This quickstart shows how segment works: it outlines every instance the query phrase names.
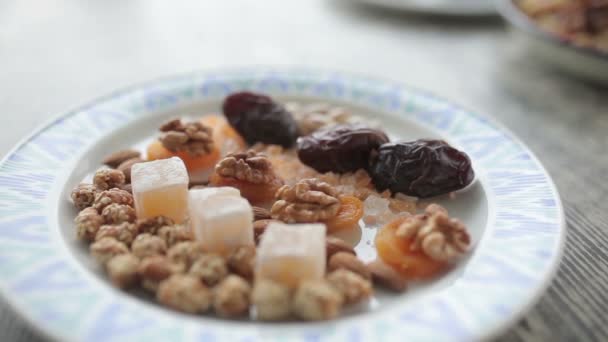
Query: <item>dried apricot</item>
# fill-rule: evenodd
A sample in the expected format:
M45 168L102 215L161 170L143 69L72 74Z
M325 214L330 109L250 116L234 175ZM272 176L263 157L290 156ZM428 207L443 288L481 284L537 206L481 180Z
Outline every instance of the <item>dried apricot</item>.
M350 228L358 224L359 220L362 218L364 210L362 201L356 197L352 196L340 196L339 200L341 204L337 214L332 218L323 222L327 225L328 233L334 232L338 230Z
M380 229L376 236L375 241L376 248L379 256L384 262L406 277L412 279L430 279L448 268L448 264L443 262L437 261L432 259L421 251L413 251L410 249L411 239L399 237L396 236L396 231L405 218L397 218Z
M213 140L220 148L222 155L246 149L247 145L243 138L227 121L224 117L217 115L209 115L200 119L200 122L207 126L211 127L213 130Z
M189 172L192 172L212 168L220 158L220 153L219 149L215 143L211 153L199 156L191 156L187 151L172 152L165 148L160 141L156 140L147 147L147 156L148 160L166 159L171 157L176 156L183 160L184 163Z
M251 204L263 204L273 200L276 192L284 183L277 177L271 184L256 184L230 177L223 177L214 172L210 178L210 186L230 186L239 189L242 197L246 198Z

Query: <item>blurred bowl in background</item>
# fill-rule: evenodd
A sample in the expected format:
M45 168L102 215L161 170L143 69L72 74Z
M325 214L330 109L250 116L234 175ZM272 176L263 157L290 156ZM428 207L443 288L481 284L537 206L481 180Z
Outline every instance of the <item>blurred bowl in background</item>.
M390 9L400 10L425 14L453 16L491 16L496 14L496 10L495 6L491 0L356 0L362 3L384 7Z
M513 38L518 46L540 61L544 62L569 74L595 82L608 84L608 53L594 48L578 46L567 40L541 29L536 22L525 13L511 0L496 0L496 6L499 12L511 25Z

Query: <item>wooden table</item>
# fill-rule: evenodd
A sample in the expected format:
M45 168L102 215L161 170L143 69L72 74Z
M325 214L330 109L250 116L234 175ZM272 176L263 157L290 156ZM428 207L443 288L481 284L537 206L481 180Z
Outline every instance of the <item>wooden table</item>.
M112 90L160 76L192 70L221 67L261 65L300 65L350 71L397 80L432 91L470 108L496 117L519 136L534 151L553 177L562 195L569 231L563 262L551 287L536 306L515 326L500 337L500 341L575 340L608 340L608 238L608 91L559 74L530 59L513 44L499 19L465 20L421 17L387 12L331 0L284 1L183 1L179 3L164 1L68 1L4 0L0 5L0 154L5 154L20 138L53 115L64 112ZM0 340L5 341L36 341L40 339L5 306L0 306Z

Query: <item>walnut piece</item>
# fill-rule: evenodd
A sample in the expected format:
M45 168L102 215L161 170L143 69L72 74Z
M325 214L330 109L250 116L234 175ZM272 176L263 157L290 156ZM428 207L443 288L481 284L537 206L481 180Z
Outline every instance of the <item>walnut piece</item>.
M139 259L130 253L116 255L107 261L106 265L106 269L111 282L115 286L123 289L131 287L136 284L138 277L138 269Z
M99 191L97 189L94 185L86 183L80 183L77 187L72 190L71 194L71 198L75 206L80 210L82 210L93 205L95 198Z
M129 192L116 188L103 191L97 194L95 199L92 205L100 214L105 207L113 203L122 204L133 206L133 196Z
M159 139L164 147L173 152L179 152L184 151L193 156L200 156L208 154L212 152L213 148L212 129L198 121L184 123L179 119L174 119L164 124L160 127L160 131L164 133Z
M432 259L443 262L454 262L467 251L471 241L465 225L460 220L449 217L446 209L436 204L431 204L425 209L425 213L412 216L405 219L397 229L395 236L414 240L410 245L412 251L420 250Z
M193 239L192 233L190 229L184 225L180 224L175 224L162 227L158 230L157 235L165 241L168 247L171 247L176 244L180 242L189 241Z
M274 321L288 318L291 312L291 294L289 288L277 282L264 279L260 279L255 282L252 294L252 302L256 310L257 319L267 321Z
M301 283L297 289L293 301L293 312L300 318L306 320L327 320L335 317L339 314L343 301L342 295L332 286L327 281L321 280L309 280Z
M180 242L171 247L167 252L167 256L170 262L178 267L182 271L187 271L196 260L200 257L206 254L203 249L201 244L193 241L186 241L184 242Z
M177 310L189 313L201 313L208 310L212 301L212 292L195 277L190 275L178 274L174 274L160 283L157 293L157 301L162 304Z
M119 224L124 222L128 222L130 223L135 221L136 217L135 209L131 206L123 204L113 203L103 208L101 215L103 217L105 224Z
M104 158L103 163L112 168L116 168L122 163L130 159L137 158L141 156L141 152L134 150L121 150L111 154Z
M228 270L226 262L221 256L214 254L205 254L198 257L191 266L188 273L195 276L209 286L213 286L220 282L228 274Z
M104 221L101 215L94 209L89 207L81 211L76 217L74 221L76 226L77 234L77 238L87 241L93 241L99 229L103 225Z
M298 181L294 186L286 185L282 186L276 193L277 200L273 205L271 209L271 217L288 223L305 222L315 222L332 218L337 214L340 207L340 202L337 197L337 192L330 185L315 178Z
M162 216L153 217L142 219L137 220L136 224L137 228L140 233L147 233L155 235L161 227L173 225L174 221L168 217Z
M96 172L94 176L93 181L94 185L100 190L106 190L114 188L118 188L125 183L125 176L123 172L119 170L111 169L101 169Z
M226 317L237 317L248 313L251 295L251 288L248 282L242 278L236 275L229 275L218 284L214 289L213 307L215 311L219 316Z
M267 157L252 150L247 150L249 151L230 154L218 162L215 167L215 172L223 177L229 177L256 184L271 184L276 178L271 163Z
M137 230L134 224L127 222L122 223L113 225L104 225L100 227L95 236L95 241L98 241L104 238L109 237L113 238L130 246L135 238L138 234Z
M342 294L345 303L350 304L354 304L370 298L373 293L373 287L371 281L362 277L356 273L346 269L339 269L332 272L327 275L327 281Z
M163 255L166 253L167 249L165 241L159 237L146 233L137 236L133 241L131 246L132 252L136 257L142 258L153 255Z
M240 276L244 278L249 280L253 279L254 266L255 264L256 251L255 247L251 246L241 246L236 249L229 254L228 259L228 266L231 271Z
M107 237L95 242L90 245L90 250L91 254L100 264L105 265L108 260L117 255L122 254L128 253L129 251L128 247L122 242L110 237Z
M142 287L147 290L152 292L156 292L161 281L176 273L180 273L178 267L170 262L166 256L158 255L153 255L143 258L140 262L137 270L141 281Z

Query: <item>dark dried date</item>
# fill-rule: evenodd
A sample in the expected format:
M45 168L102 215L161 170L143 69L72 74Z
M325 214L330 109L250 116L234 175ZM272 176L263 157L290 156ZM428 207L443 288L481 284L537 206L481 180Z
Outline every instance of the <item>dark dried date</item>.
M399 142L382 145L379 149L370 169L370 174L376 187L380 191L387 189L394 193L400 192L409 195L424 198L438 195L461 189L471 183L474 178L474 174L469 157L464 153L452 147L442 140L431 140L421 139L410 142Z
M247 143L251 145L259 142L269 144L276 144L285 147L292 147L298 136L298 130L297 125L291 114L281 105L275 102L269 97L264 95L248 92L238 92L230 95L226 98L223 104L223 112L230 124L243 136Z
M297 142L298 154L299 159L305 164L313 168L319 172L332 172L343 173L357 170L362 168L366 170L369 166L370 153L381 145L390 141L384 132L364 126L360 124L345 124L330 127L326 129L322 129L315 132L308 136L300 137Z

